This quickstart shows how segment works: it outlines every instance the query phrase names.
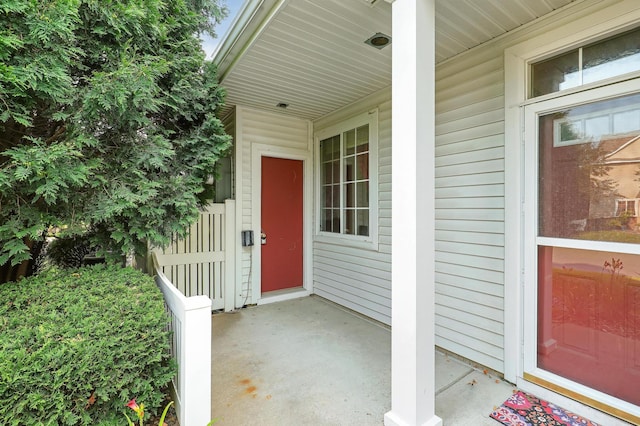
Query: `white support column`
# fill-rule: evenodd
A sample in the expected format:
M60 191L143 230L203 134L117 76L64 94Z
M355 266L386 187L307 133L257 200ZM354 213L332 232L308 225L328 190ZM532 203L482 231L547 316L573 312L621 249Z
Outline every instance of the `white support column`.
M392 206L393 212L392 227L392 410L385 415L385 426L442 426L442 420L435 415L434 276L435 247L434 238L434 147L435 132L434 81L435 76L434 49L434 0L394 0L393 7L392 148Z

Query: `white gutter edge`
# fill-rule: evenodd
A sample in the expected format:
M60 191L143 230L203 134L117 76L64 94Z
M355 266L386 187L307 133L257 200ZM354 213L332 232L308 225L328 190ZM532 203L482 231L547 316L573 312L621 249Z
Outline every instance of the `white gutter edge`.
M218 65L223 62L231 49L237 42L239 38L244 32L247 26L257 11L264 1L265 0L245 0L242 5L240 10L236 15L231 24L225 32L220 43L219 42L212 55L212 61Z
M225 34L222 41L212 55L212 59L213 63L219 66L227 60L231 52L247 29L256 15L258 10L263 4L265 0L247 0L229 29ZM219 69L219 81L222 82L234 67L238 61L246 52L251 45L257 40L260 35L288 1L289 0L277 0L274 5L269 11L258 27L231 60L229 64L223 69Z

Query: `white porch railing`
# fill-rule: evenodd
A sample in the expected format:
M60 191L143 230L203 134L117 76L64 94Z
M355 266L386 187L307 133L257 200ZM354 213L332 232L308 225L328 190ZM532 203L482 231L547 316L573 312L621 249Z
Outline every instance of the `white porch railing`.
M158 263L156 253L151 252L151 258L156 282L164 296L166 306L171 318L170 326L172 333L171 352L178 365L178 372L172 381L174 392L175 407L181 426L206 426L211 419L211 303L209 297L203 295L186 297L167 279Z

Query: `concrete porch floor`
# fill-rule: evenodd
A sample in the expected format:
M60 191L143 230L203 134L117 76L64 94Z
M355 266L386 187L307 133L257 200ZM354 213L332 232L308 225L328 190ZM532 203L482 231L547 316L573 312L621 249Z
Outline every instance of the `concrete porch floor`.
M391 399L391 333L389 328L338 306L319 297L312 296L299 299L248 308L231 313L214 314L212 320L212 417L221 419L216 425L297 425L382 425L384 414L390 409ZM497 422L488 417L491 411L512 394L514 386L437 351L436 362L436 412L446 426L499 426Z

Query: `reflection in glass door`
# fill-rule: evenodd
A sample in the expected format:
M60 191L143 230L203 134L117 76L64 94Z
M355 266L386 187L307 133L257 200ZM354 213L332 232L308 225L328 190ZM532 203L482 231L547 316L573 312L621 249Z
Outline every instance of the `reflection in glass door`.
M535 240L537 255L537 351L534 367L635 405L640 405L640 115L640 95L628 95L545 113L538 116L537 170L530 172L537 175L537 233Z

